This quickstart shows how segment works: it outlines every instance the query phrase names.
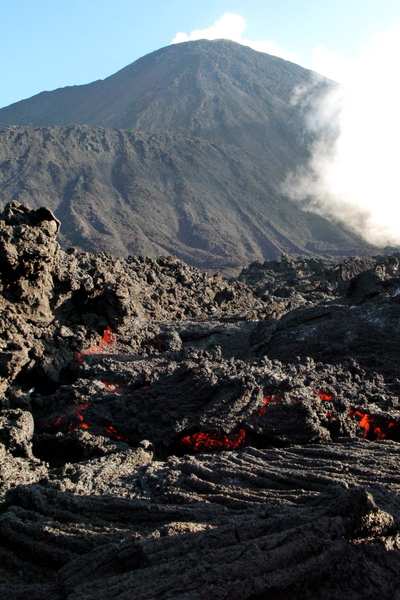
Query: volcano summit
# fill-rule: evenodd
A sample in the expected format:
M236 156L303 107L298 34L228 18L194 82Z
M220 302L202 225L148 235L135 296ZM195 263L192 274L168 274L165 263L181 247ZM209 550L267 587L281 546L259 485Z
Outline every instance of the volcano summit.
M104 80L43 93L0 110L0 201L19 200L35 207L47 205L62 222L61 241L63 245L91 251L105 250L121 256L132 254L157 255L171 253L196 266L233 272L253 261L275 258L282 252L342 258L348 255L369 255L374 249L340 225L308 212L282 194L280 185L288 172L305 163L308 157L311 140L307 132L302 107L291 102L295 89L311 86L314 94L321 94L333 84L323 79L315 86L315 74L299 66L226 40L202 40L169 46L146 56Z

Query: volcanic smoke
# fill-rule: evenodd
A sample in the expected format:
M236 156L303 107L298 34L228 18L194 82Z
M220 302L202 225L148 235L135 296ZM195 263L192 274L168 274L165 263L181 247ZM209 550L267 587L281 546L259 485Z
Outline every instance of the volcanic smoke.
M398 143L400 132L398 57L400 53L400 28L373 37L363 54L356 61L348 61L343 57L318 49L322 67L326 65L328 54L330 62L341 66L332 73L340 78L340 86L331 87L323 97L318 93L314 93L322 81L316 80L314 88L296 89L293 102L302 104L306 115L307 126L314 139L311 156L307 165L289 174L282 189L290 198L301 202L306 210L314 212L335 221L339 220L348 228L362 236L367 242L380 246L400 244L400 187L398 175L399 152Z

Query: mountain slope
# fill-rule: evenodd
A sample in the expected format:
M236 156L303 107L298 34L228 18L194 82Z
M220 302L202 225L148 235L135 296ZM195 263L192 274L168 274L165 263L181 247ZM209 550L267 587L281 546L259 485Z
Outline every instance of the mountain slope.
M169 46L149 54L104 80L81 86L66 87L50 92L45 92L0 110L0 128L11 124L41 126L83 124L152 132L163 130L236 145L266 161L270 176L280 178L285 168L292 168L308 154L304 142L304 124L299 108L290 104L295 87L309 85L313 79L313 73L297 65L227 40L200 40Z
M359 238L337 225L305 211L281 194L280 185L289 171L304 163L309 155L310 142L301 108L291 101L295 89L315 82L313 73L299 66L226 40L200 40L169 46L144 57L103 81L43 93L0 110L0 126L17 125L0 131L0 204L16 199L36 207L45 204L51 207L63 223L63 243L87 250L106 250L122 255L171 253L196 266L232 270L253 261L274 258L282 252L311 253L337 258L355 253L364 255L374 251ZM312 93L317 93L332 84L324 79Z
M14 198L35 207L47 205L63 223L61 232L63 245L93 251L106 250L121 256L132 254L154 255L172 253L196 266L234 270L252 261L277 256L282 252L326 255L336 257L366 253L366 245L339 226L330 223L316 215L302 211L298 205L278 195L266 179L264 170L249 154L204 140L165 133L147 134L84 126L42 128L10 127L0 132L0 202L5 203Z

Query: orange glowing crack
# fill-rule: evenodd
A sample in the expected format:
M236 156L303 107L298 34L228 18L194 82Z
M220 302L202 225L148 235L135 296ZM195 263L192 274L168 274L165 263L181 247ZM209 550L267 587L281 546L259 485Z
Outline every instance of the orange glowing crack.
M268 408L268 404L277 402L276 398L275 398L271 396L267 396L263 398L263 402L264 404L254 416L262 416L266 414Z
M45 423L45 426L53 428L57 427L65 417L69 417L66 428L68 432L80 429L88 430L92 435L106 435L113 439L128 442L128 439L123 436L112 426L107 426L103 427L99 430L94 429L86 422L82 412L89 407L89 403L80 403L80 404L57 417L53 423Z
M99 343L82 352L77 355L77 360L81 363L83 360L83 356L88 355L92 355L101 354L114 349L117 339L116 335L111 328L112 327L107 326L106 330L104 330L103 336Z
M320 399L324 401L330 401L333 399L333 395L332 394L328 394L321 391L317 391L317 393Z
M53 423L45 423L46 427L56 428L66 418L68 418L67 425L67 431L72 431L78 429L85 429L94 435L107 435L112 438L119 440L129 441L118 433L116 429L112 426L107 426L103 427L99 430L93 430L85 420L82 412L89 407L89 403L80 403L79 405L72 407L67 411L58 416ZM115 348L117 337L109 325L104 331L103 336L99 343L77 355L77 360L82 363L83 356L91 354L91 355L100 354L111 351ZM125 390L124 386L104 381L103 384L109 392L121 393Z
M69 422L68 420L67 430L70 431L79 427L86 428L90 427L84 422L84 418L81 413L84 410L88 407L88 403L81 403L73 408L63 413L57 417L53 423L46 422L45 425L47 427L54 427L58 426L65 417L69 416Z
M126 386L121 384L116 384L105 381L102 381L102 383L106 389L110 392L115 393L122 393L126 390Z
M376 420L372 415L353 409L349 409L348 413L355 416L359 424L363 430L363 438L371 437L378 440L386 438L387 434L377 425ZM389 422L386 424L388 429L395 427L397 424Z
M199 432L186 436L181 439L180 443L195 451L210 450L234 450L240 448L245 443L246 437L246 431L241 428L234 438L224 434L215 434Z
M108 435L109 437L120 441L124 441L126 442L129 440L120 434L118 432L114 427L110 426L106 426L105 428L104 426L104 430Z

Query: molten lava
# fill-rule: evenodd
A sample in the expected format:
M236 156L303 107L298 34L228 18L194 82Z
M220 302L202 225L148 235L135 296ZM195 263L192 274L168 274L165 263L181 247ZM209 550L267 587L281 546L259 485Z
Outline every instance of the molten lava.
M111 438L117 440L128 442L128 439L124 437L112 426L105 426L98 429L93 429L85 420L83 413L88 407L90 403L81 403L76 406L72 407L66 412L58 416L53 423L46 422L44 426L56 430L60 424L65 418L66 422L66 428L68 432L80 429L88 430L92 435L103 435Z
M77 355L77 361L82 362L84 355L93 355L100 354L112 351L115 347L117 336L109 326L107 326L106 330L104 330L103 336L99 343L82 352Z
M104 426L97 430L92 428L85 420L83 413L88 407L89 403L85 402L72 407L67 411L57 417L53 423L45 423L45 426L53 429L57 429L61 422L65 420L67 431L72 431L78 429L85 429L94 435L105 435L116 440L129 441L118 433L116 429L112 426ZM106 353L114 350L117 340L116 335L109 326L104 331L103 336L99 343L77 355L77 361L83 362L83 356L91 354L92 355ZM101 382L109 392L118 393L123 393L126 387L106 381Z
M241 447L245 443L246 437L246 431L241 428L234 438L224 434L215 434L198 432L194 434L185 436L181 439L180 443L188 447L193 451L222 450L235 450Z
M89 403L81 403L74 407L71 407L69 411L62 414L57 417L53 423L45 423L45 426L51 428L55 428L68 416L67 431L71 431L80 428L89 429L89 425L85 421L83 416L81 413L88 407Z
M333 395L332 394L328 394L321 391L317 391L317 393L320 399L324 401L330 401L333 399Z
M126 386L122 384L116 384L106 381L101 381L104 386L109 392L121 394L122 393L126 390Z
M105 428L104 426L104 430L109 437L116 440L128 442L128 439L123 436L120 434L118 432L114 427L110 426L106 426Z
M400 429L400 423L395 423L383 418L378 419L368 413L353 409L349 409L348 413L354 415L363 430L363 438L367 438L371 440L377 440L389 438L398 440Z
M363 434L363 438L376 439L383 439L387 436L377 424L375 419L372 415L353 409L349 409L349 413L355 416L359 424L364 430ZM396 424L393 424L389 423L388 426Z
M277 399L271 396L267 396L263 398L263 400L264 404L254 416L262 416L266 414L268 408L268 404L273 403L274 403L278 400Z

